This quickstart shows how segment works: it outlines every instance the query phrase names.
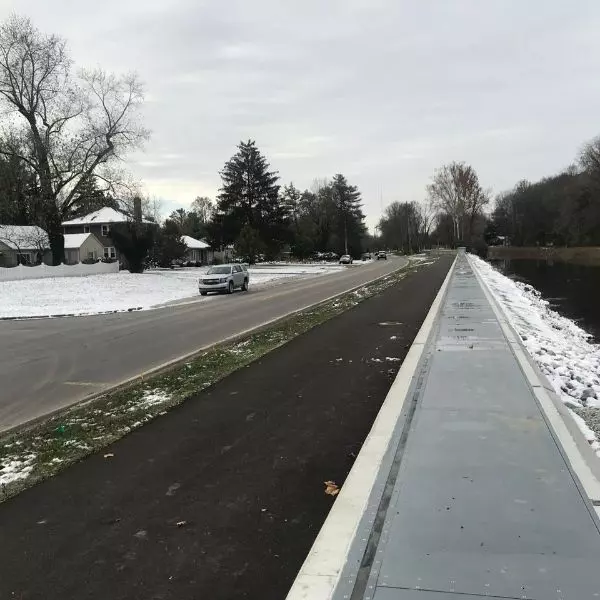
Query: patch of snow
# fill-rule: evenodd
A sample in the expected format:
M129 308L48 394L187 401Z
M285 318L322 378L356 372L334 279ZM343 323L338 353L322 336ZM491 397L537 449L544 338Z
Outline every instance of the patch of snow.
M168 303L190 298L200 302L212 301L215 297L198 298L198 278L206 273L208 267L187 269L149 270L142 274L132 274L126 271L83 277L60 277L0 282L0 318L39 317L57 315L86 315L134 309L144 310ZM275 267L249 269L251 287L264 285L332 272L344 267L311 267L284 265Z
M140 401L136 402L136 407L143 407L147 408L168 402L171 398L171 395L163 391L159 390L145 390L143 396Z
M386 359L385 360L389 362L400 362L401 360L400 358L396 357L386 357Z
M530 285L512 280L502 274L478 257L470 256L471 261L504 309L512 325L521 338L525 347L564 403L571 408L600 408L600 345L590 342L592 336L572 321L549 308L549 302L543 299L538 291ZM596 436L581 417L573 413L577 422L590 443L596 442Z
M2 459L0 463L0 485L5 485L29 477L33 468L33 464L36 458L36 454L28 454L23 456L15 455L10 455Z

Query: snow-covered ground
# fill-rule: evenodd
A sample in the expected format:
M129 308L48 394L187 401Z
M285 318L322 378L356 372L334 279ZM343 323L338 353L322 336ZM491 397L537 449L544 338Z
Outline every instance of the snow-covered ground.
M119 273L73 278L53 278L0 282L0 318L46 316L70 314L85 315L114 311L126 311L130 309L147 309L166 303L198 296L198 279L208 268L186 268L173 270L151 270L141 274L134 274L124 271ZM251 287L268 285L296 278L314 276L346 269L337 265L282 265L249 268ZM208 297L198 301L211 301L212 295Z
M581 411L588 423L577 414L571 413L596 452L600 457L600 442L590 427L597 431L600 414L600 345L591 342L591 336L572 321L552 310L537 290L530 285L509 279L478 257L471 256L472 263L486 282L505 311L511 323L521 338L526 348L564 403L571 409L593 409Z

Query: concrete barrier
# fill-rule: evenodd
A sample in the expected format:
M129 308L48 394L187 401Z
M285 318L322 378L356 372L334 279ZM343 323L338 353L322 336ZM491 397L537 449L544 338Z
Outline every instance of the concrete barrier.
M4 267L0 267L0 282L30 279L36 279L56 277L78 277L101 274L118 273L119 269L119 262L109 263L98 262L93 264L86 264L80 263L73 265L67 265L63 264L56 266L48 266L44 264L36 266L25 266L21 265L9 268Z

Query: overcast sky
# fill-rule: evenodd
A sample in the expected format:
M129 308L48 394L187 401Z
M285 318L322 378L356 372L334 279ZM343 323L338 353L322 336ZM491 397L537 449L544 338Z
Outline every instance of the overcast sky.
M464 160L476 167L483 185L499 193L523 178L537 179L571 164L584 141L600 133L600 2L594 0L105 0L0 0L0 15L3 19L12 11L29 16L40 29L66 37L76 64L120 71L137 70L146 85L145 122L154 133L144 152L131 158L131 169L144 182L147 192L165 199L165 210L189 204L197 194L214 197L220 182L218 173L241 139L253 138L285 182L308 188L314 178L343 173L362 190L369 226L375 225L383 206L394 200L425 200L425 188L435 168L450 160Z

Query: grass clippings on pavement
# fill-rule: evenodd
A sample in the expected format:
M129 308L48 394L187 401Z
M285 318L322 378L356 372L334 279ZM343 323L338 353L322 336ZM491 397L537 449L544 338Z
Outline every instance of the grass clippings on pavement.
M352 291L298 313L265 329L247 335L235 341L216 345L195 357L164 372L71 408L27 429L7 434L0 438L0 502L45 479L89 455L98 451L197 394L236 370L245 366L300 335L394 285L412 271L421 268L422 264L411 263L406 267ZM104 457L110 459L110 452Z

